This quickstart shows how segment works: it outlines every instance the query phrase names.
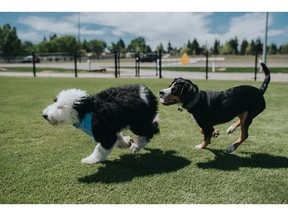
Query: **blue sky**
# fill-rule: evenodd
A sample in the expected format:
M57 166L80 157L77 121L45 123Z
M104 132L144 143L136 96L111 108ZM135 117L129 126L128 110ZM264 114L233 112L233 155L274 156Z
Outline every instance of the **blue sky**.
M8 23L17 28L18 37L23 41L40 42L43 38L55 33L60 36L67 35L74 35L78 38L78 15L80 19L80 40L102 39L108 43L117 42L121 37L127 46L132 39L142 35L146 40L146 42L153 50L162 42L165 48L170 40L172 46L180 47L187 43L189 38L191 42L195 37L201 45L206 44L211 47L216 39L220 40L221 44L230 39L236 36L241 42L244 38L249 41L259 38L264 42L266 12L163 12L95 12L91 13L85 12L78 13L72 12L0 12L0 25ZM273 42L279 45L284 43L288 43L288 12L270 12L268 26L268 44Z

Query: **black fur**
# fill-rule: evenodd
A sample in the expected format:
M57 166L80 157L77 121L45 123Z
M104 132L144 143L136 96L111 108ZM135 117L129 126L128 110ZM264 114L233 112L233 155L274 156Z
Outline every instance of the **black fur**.
M84 118L85 114L92 112L92 128L94 139L98 142L106 149L110 149L114 145L117 138L116 134L125 128L129 128L133 133L139 136L144 136L149 141L155 134L159 133L158 123L153 121L157 114L158 106L158 102L156 96L147 87L138 85L125 85L127 86L115 87L107 89L95 95L90 95L78 101L74 104L74 108L78 113L80 121ZM141 98L139 93L140 89L145 89L147 100L146 101Z

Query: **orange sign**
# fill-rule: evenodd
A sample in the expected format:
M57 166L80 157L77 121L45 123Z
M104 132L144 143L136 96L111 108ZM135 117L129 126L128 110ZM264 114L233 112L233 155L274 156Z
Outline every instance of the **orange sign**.
M183 55L182 55L180 60L181 60L182 65L185 65L189 63L190 59L188 55L187 56L186 52L184 52Z

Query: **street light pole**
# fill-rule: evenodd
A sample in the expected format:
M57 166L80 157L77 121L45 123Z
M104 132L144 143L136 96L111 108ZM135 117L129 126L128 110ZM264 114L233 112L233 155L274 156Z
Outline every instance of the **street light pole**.
M262 56L263 63L267 64L266 63L267 51L266 52L267 46L267 39L268 25L268 20L269 12L266 12L266 20L265 35L264 43L263 47L264 45L263 50L263 58Z
M80 40L80 12L78 12L78 53L80 63L81 61L81 55L80 54L81 49L80 45L81 47Z

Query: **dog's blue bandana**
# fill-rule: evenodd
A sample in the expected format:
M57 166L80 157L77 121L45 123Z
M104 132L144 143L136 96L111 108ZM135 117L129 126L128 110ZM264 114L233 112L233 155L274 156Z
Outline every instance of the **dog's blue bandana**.
M92 113L87 113L83 119L79 123L75 124L73 124L74 127L83 131L87 134L92 137L93 142L95 141L93 136L92 127Z

